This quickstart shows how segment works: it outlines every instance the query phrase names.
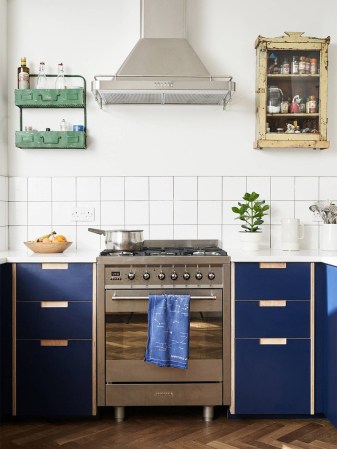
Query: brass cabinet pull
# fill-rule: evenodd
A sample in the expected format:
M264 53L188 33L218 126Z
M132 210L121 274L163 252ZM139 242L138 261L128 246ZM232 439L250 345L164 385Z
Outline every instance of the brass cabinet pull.
M260 300L259 303L259 307L286 307L287 305L287 301L285 300Z
M40 346L45 347L67 347L68 345L68 340L60 340L62 339L56 340L52 340L42 339L44 340L40 340Z
M259 264L259 268L262 269L276 269L284 269L287 267L287 263L285 262L260 262Z
M286 345L287 343L287 338L260 338L259 340L259 344L262 345Z
M43 308L68 308L68 301L41 301L40 303L40 307Z
M53 270L58 269L58 270L62 269L63 270L67 270L68 268L68 263L42 263L41 265L42 269L47 270Z

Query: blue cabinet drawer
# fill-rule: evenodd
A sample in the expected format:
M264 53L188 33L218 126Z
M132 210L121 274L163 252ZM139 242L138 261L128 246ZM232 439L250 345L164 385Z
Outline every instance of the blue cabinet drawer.
M73 301L77 300L82 301L92 301L93 279L92 264L73 263L71 264L61 264L67 269L58 269L60 264L47 264L48 269L44 269L45 264L29 263L21 263L16 265L16 295L17 301L41 301L58 300Z
M235 301L235 333L237 338L285 337L290 338L310 338L310 301ZM267 306L269 304L274 306Z
M82 302L78 301L59 303L55 301L43 302L17 302L16 309L16 327L18 339L56 339L58 338L87 339L92 339L92 302Z
M310 263L288 263L284 264L284 268L272 268L274 264L246 263L235 263L235 300L273 300L277 299L300 300L310 300ZM264 266L268 268L260 268Z
M260 340L256 339L241 340L237 338L236 342L235 413L240 414L310 414L310 339L288 339L285 344L260 344Z
M92 414L92 341L68 340L66 346L57 346L58 341L50 342L56 346L47 345L43 347L39 341L17 341L16 381L16 412L18 416L79 416Z

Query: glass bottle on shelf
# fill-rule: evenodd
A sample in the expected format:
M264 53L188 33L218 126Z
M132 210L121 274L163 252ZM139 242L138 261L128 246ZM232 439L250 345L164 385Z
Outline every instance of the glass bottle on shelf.
M37 86L36 84L37 89L45 89L48 87L48 83L47 78L45 72L45 64L44 62L40 62L40 64L38 76L37 81Z
M65 89L65 83L64 70L63 63L59 63L61 64L58 64L58 74L55 81L55 88L58 89Z
M29 89L30 87L30 79L29 75L30 71L28 67L26 65L26 58L22 56L21 61L21 65L18 69L18 89Z
M299 72L299 65L298 56L294 55L292 58L291 73L294 74L298 74Z

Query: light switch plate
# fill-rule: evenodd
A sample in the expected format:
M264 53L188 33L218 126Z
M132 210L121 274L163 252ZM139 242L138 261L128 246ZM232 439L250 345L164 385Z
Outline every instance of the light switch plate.
M95 220L95 208L74 208L72 211L72 221L79 222L90 222Z

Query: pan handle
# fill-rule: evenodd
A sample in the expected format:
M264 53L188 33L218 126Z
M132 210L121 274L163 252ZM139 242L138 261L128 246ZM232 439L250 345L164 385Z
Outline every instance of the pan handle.
M91 228L88 228L88 231L91 232L102 235L105 235L105 231L103 230Z

